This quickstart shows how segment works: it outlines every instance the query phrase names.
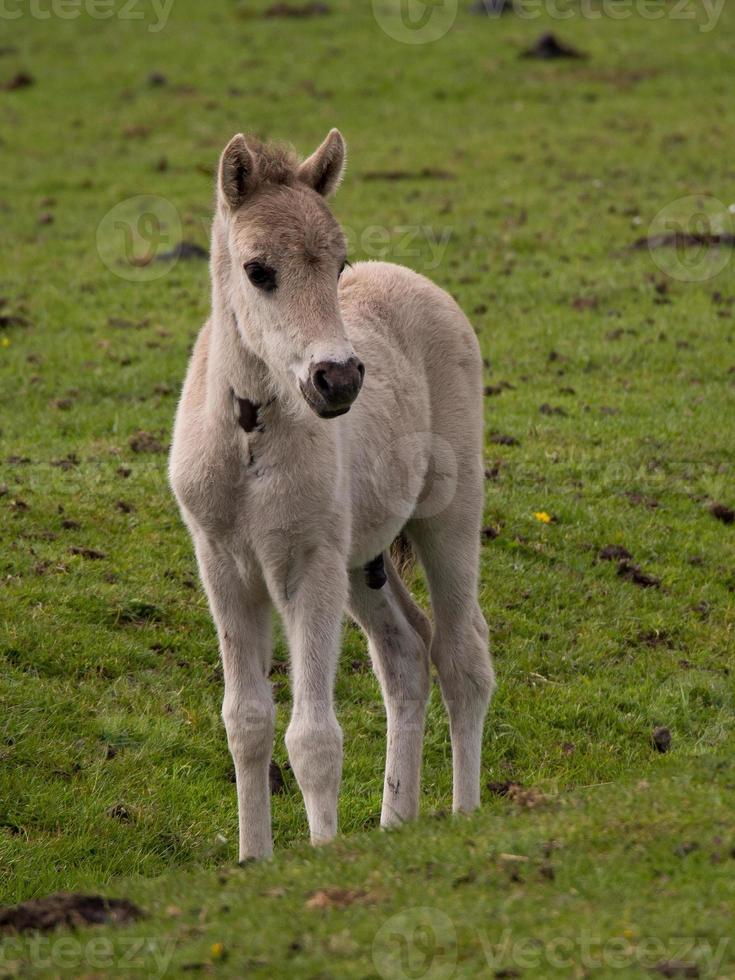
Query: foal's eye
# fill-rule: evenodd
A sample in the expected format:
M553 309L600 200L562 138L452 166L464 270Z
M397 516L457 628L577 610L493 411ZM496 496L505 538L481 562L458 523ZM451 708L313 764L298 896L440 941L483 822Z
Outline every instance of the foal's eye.
M258 262L249 262L244 264L244 269L251 283L258 288L266 292L270 292L276 290L276 274L275 270Z

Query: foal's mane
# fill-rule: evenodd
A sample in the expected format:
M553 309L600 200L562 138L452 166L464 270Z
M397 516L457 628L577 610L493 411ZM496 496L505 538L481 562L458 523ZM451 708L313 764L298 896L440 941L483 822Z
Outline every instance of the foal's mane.
M288 144L276 142L264 142L256 137L247 136L247 145L257 162L257 176L259 181L276 185L291 185L295 182L300 161L294 149Z

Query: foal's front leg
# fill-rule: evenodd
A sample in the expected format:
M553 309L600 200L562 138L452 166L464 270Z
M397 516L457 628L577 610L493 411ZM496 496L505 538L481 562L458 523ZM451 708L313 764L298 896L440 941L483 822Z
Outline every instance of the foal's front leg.
M335 715L333 692L340 647L342 617L348 591L346 570L340 555L334 550L320 549L307 558L298 558L290 564L281 588L282 614L290 648L293 706L292 716L285 738L291 765L303 795L313 844L325 843L335 836L337 829L337 805L342 766L342 732Z
M197 535L196 550L200 571L218 632L224 677L224 695L222 713L235 770L238 802L240 860L270 856L272 852L269 773L274 733L274 705L268 675L271 657L271 607L265 584L255 567L245 581L232 558L214 542Z

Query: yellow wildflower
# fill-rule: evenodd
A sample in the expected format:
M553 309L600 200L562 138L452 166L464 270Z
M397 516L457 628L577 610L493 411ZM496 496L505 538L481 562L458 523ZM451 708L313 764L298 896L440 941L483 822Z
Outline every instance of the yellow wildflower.
M224 945L220 942L216 942L211 945L210 952L212 959L221 959L224 954Z
M9 347L11 342L9 338L5 337L4 337L0 339L0 346L4 347L5 348Z
M552 522L552 517L547 512L543 511L534 512L534 517L540 522L548 524Z

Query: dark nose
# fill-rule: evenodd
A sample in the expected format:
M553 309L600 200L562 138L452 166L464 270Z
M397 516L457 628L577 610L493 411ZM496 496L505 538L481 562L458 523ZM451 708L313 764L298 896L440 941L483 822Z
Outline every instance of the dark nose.
M316 391L330 409L348 408L356 398L362 385L365 371L363 364L355 357L351 357L346 363L338 363L323 361L313 364L310 369L310 379L313 386Z

